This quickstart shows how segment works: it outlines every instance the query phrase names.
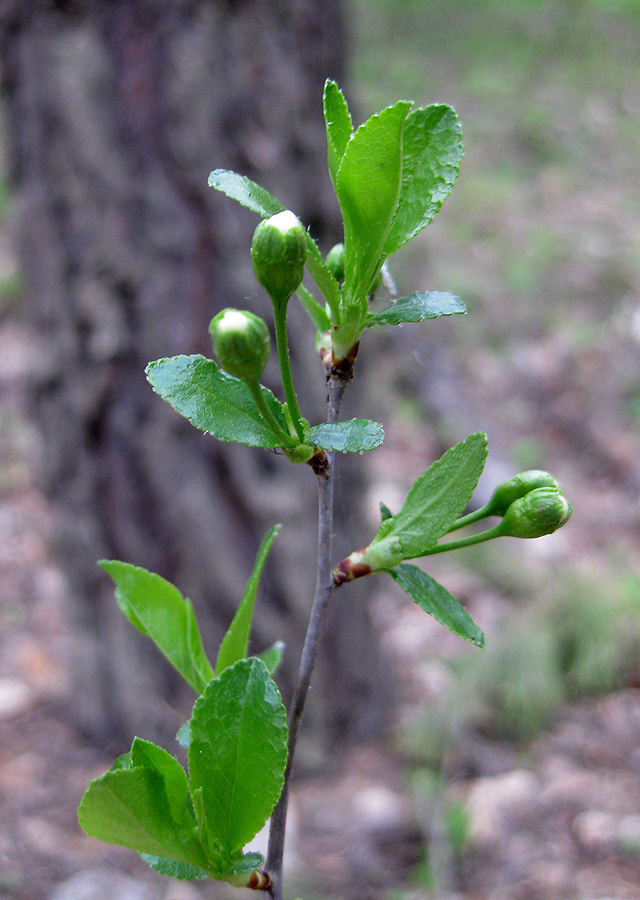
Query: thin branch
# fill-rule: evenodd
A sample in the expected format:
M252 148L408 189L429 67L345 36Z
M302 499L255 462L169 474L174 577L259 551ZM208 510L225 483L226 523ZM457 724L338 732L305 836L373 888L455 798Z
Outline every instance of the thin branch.
M290 780L300 726L320 640L325 626L331 597L334 587L331 575L331 543L333 523L333 478L334 454L330 452L328 456L329 464L325 470L318 474L318 549L316 583L313 603L300 661L299 671L289 714L288 762L285 770L283 791L272 815L266 868L274 882L271 891L272 900L282 900L282 867ZM337 422L347 381L330 375L329 382L328 422Z

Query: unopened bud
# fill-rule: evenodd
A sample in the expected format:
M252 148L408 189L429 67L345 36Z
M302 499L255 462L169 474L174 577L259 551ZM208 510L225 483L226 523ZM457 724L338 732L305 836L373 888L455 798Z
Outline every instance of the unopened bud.
M327 267L336 280L340 282L344 280L345 274L345 266L344 243L338 243L330 250L325 259L325 263Z
M505 512L502 522L498 527L503 535L524 538L536 538L553 532L566 523L571 514L571 506L560 492L548 487L541 487L530 491L525 495L514 501Z
M256 278L269 294L273 302L277 304L286 303L302 281L307 252L306 241L306 233L301 223L292 211L286 210L260 222L255 231L251 248L251 258Z
M222 369L229 374L246 381L257 382L262 374L270 353L270 337L267 325L261 318L248 311L226 308L213 318L209 327L214 352L218 359Z
M555 479L547 472L540 470L527 470L503 482L495 488L486 508L486 515L503 516L512 503L535 489L545 487L558 491L558 485Z

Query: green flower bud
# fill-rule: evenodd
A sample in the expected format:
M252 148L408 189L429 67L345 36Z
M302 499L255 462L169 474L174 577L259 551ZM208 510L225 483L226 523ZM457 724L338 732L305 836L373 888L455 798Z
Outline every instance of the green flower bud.
M344 280L345 274L345 267L344 244L339 242L330 250L325 259L325 264L336 280L340 282Z
M488 503L485 511L487 515L503 516L511 504L531 491L544 486L558 491L557 481L547 472L539 470L527 470L512 477L496 487Z
M541 487L530 491L525 495L515 500L507 509L501 524L497 527L503 535L525 538L536 538L553 532L566 523L570 516L572 511L569 503L560 492L549 487Z
M214 352L218 359L222 369L229 374L246 381L258 382L270 354L270 337L267 325L261 318L247 311L228 308L223 310L212 319L209 328Z
M269 294L275 304L285 304L302 281L307 251L305 230L293 212L286 210L263 221L256 227L251 248L251 258L256 278Z

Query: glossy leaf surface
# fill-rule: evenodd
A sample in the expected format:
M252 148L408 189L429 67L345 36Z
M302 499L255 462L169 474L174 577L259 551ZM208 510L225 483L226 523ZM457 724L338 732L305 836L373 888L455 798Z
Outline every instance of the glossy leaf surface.
M360 126L347 143L337 174L336 190L344 219L345 269L344 293L349 297L360 298L366 295L382 259L382 251L399 198L402 164L402 134L404 122L411 105L409 101L401 101L373 116Z
M283 211L285 207L265 189L248 178L230 170L217 169L210 173L208 181L210 187L213 187L264 218L269 217ZM325 265L319 250L311 236L307 233L307 255L306 265L311 275L327 300L335 317L337 316L339 301L339 286Z
M341 422L331 423L324 423L310 428L305 436L307 442L326 450L344 452L361 452L375 449L383 443L384 437L384 430L381 424L370 420L360 419L354 419Z
M283 211L285 207L265 189L248 178L230 170L216 169L209 174L208 185L223 193L264 218L269 217Z
M345 98L337 84L327 79L324 90L323 105L327 136L329 173L335 187L337 172L347 144L353 132L352 119Z
M221 440L238 442L248 446L270 448L280 446L280 439L263 419L245 383L223 372L214 361L199 354L161 359L149 364L147 368L147 377L154 390L176 410L198 428ZM283 429L288 430L280 404L268 388L261 387L266 402Z
M435 105L414 110L407 116L403 134L402 180L398 207L385 242L384 256L393 253L427 226L435 217L452 188L458 175L463 153L460 125L453 109L445 105Z
M185 825L193 825L193 817L189 811L189 800L187 775L180 762L163 748L149 741L136 737L132 744L130 755L132 768L143 767L150 767L160 772L164 780L167 797L174 820L178 822L184 821Z
M285 709L277 689L264 663L254 657L238 662L225 670L207 686L204 693L196 702L190 725L189 762L190 784L195 807L206 811L205 821L200 820L211 843L234 855L262 828L281 792L287 753L287 733Z
M415 323L426 319L465 313L467 308L459 298L448 292L418 292L399 299L379 312L369 313L366 320L366 327L377 325L399 325L405 323Z

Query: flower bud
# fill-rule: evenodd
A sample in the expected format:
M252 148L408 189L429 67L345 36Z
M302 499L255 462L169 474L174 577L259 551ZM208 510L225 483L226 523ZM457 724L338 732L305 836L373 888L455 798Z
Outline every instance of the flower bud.
M229 374L246 381L258 381L268 359L270 351L270 338L267 325L262 319L250 312L228 308L218 313L212 320L209 327L214 352L218 359L222 369Z
M330 250L325 259L325 264L331 273L338 282L343 281L345 276L345 267L344 244L339 242Z
M528 470L514 476L498 485L495 489L487 505L486 511L487 515L503 516L511 504L531 491L538 488L547 487L557 491L558 487L556 480L547 472L539 470Z
M251 258L256 278L269 294L274 303L286 303L302 281L307 251L306 244L306 233L298 218L291 211L286 210L263 221L258 225L254 233L251 249Z
M571 506L560 492L549 487L540 487L530 491L525 495L513 501L505 512L502 522L498 527L503 535L524 538L536 538L553 532L563 525L569 518L571 514Z

